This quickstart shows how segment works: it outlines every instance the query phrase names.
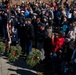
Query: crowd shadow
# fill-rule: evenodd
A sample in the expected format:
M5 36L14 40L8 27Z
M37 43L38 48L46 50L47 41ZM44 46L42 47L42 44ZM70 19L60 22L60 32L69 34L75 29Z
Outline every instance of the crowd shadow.
M14 70L16 69L8 68L9 71L13 71L20 75L37 75L36 71L32 70L33 69L26 64L26 60L24 60L21 58L20 58L15 62L6 62L9 64L13 66L15 66L19 69ZM12 73L11 75L13 75Z
M11 69L7 69L10 71L15 71L17 74L22 75L38 75L28 70L18 69L17 70ZM11 74L9 75L13 75L15 74Z
M5 63L12 65L11 66L19 67L17 68L19 69L8 68L9 71L11 71L15 72L20 75L40 75L36 73L41 72L44 74L42 75L50 75L51 74L50 67L50 63L48 64L44 63L40 63L38 64L34 67L33 68L28 66L26 62L26 57L25 59L21 57L15 62L9 62L9 61ZM7 59L6 55L3 59L7 60ZM10 75L14 75L16 74L12 74Z

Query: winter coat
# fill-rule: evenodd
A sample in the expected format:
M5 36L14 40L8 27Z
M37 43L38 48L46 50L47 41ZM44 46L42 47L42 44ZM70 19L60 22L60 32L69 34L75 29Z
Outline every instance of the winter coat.
M30 18L30 13L27 9L24 13L25 18Z
M53 37L52 40L52 45L56 47L52 50L55 52L58 52L59 48L61 48L64 43L64 38L56 38L56 39L55 41Z
M34 28L32 24L28 24L30 25L25 25L24 30L24 37L26 41L29 41L34 39Z

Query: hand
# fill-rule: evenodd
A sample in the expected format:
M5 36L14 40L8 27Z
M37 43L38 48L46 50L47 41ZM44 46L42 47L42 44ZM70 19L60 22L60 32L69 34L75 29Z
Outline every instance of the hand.
M65 39L67 43L68 42L71 40L68 38Z
M55 37L53 32L52 34L52 38L54 38Z
M52 20L52 18L49 18L49 20Z
M62 50L59 50L60 53L62 53Z
M52 57L52 52L50 54Z

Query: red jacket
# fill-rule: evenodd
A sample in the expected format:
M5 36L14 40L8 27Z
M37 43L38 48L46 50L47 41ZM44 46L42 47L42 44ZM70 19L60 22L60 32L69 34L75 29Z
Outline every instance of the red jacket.
M52 45L55 46L54 50L52 51L57 52L58 52L58 49L61 48L64 42L64 38L56 38L56 42L53 38L52 41Z

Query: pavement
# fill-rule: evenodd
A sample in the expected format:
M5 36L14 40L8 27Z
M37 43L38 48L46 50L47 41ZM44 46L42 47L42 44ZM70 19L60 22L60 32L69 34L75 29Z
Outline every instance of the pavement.
M25 62L26 61L20 58L19 59L19 60L14 63L10 63L7 58L8 57L2 56L0 56L0 75L37 75L37 72L33 70L31 70L33 69L29 67Z

